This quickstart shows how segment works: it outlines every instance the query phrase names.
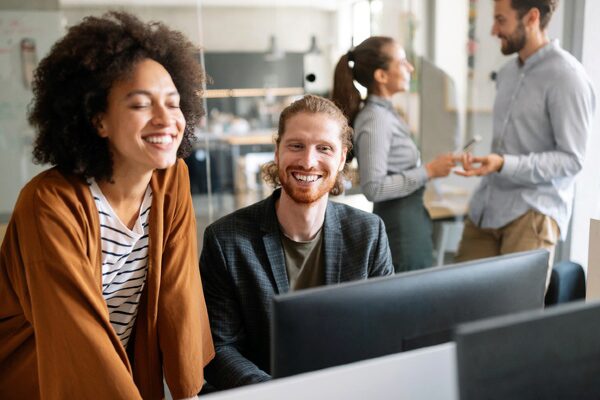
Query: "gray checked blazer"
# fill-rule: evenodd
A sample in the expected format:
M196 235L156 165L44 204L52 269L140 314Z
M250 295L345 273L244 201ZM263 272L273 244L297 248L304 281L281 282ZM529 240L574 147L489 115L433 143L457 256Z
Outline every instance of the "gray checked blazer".
M289 292L289 287L279 225L275 211L275 202L281 193L278 189L269 198L224 217L206 228L200 263L204 291L216 353L214 360L206 367L205 374L207 381L218 389L225 389L263 381L270 379L269 370L270 350L269 325L272 299L274 295ZM323 244L326 285L393 274L393 267L383 222L376 216L342 204L338 204L330 201L327 206L323 229Z

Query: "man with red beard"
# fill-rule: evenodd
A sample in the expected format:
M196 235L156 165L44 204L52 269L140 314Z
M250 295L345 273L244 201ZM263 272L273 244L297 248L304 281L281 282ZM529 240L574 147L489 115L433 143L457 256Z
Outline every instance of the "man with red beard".
M581 64L555 41L549 40L546 29L559 0L495 0L493 34L501 40L501 52L506 55L517 53L497 74L497 91L494 107L492 153L483 157L463 156L464 176L484 176L472 199L456 261L463 261L540 248L546 248L550 253L546 286L549 281L555 246L558 240L566 237L571 214L576 174L582 169L590 127L595 107L595 97L593 87Z
M206 369L207 382L220 390L269 380L269 327L271 300L274 295L312 287L392 274L393 268L384 223L376 216L345 205L330 202L328 196L342 193L346 155L352 145L352 132L343 113L330 101L316 96L308 95L286 108L281 114L276 141L275 161L263 166L263 177L278 188L267 199L233 213L215 222L206 229L200 264L203 283L216 354L215 358Z

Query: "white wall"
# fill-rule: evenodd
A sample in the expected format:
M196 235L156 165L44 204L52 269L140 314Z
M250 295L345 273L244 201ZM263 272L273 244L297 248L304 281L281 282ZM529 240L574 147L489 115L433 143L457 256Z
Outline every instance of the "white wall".
M336 34L336 21L334 12L323 10L307 8L290 8L286 7L260 8L202 7L201 12L201 23L203 35L203 46L208 51L266 51L270 35L275 35L283 51L298 52L308 51L310 43L310 37L315 34L319 46L322 50L327 49L334 45Z
M322 55L309 57L304 64L308 72L318 72L319 82L308 84L307 90L321 94L327 91L332 85L333 68L337 59L337 29L338 24L336 12L325 8L298 7L230 6L226 7L214 6L176 6L172 7L156 6L151 7L131 6L126 10L135 14L145 21L158 20L182 32L195 43L208 52L266 52L269 47L271 35L275 35L279 49L284 52L306 52L310 46L311 36L315 36ZM69 25L77 23L86 15L100 15L107 11L108 7L70 7L65 9L64 14Z
M181 31L195 44L201 44L199 28L199 13L195 7L176 6L172 7L159 6L155 7L131 6L125 7L89 6L86 7L78 6L62 8L62 13L68 26L79 23L85 16L92 15L99 16L111 9L122 9L132 13L144 21L160 21L166 23L172 28Z
M600 100L600 54L597 50L600 37L600 24L598 24L598 16L600 16L600 1L588 0L585 4L583 27L583 33L582 62L596 89L596 112L587 149L587 155L583 170L578 177L571 230L571 236L570 259L579 263L587 270L589 245L598 247L599 243L589 243L589 228L590 218L598 218L600 214L599 200L600 196L600 159L597 155L600 144L600 115L598 104Z
M283 51L299 52L308 50L311 35L316 35L320 47L326 49L334 44L336 31L335 12L322 9L293 7L252 7L176 6L172 7L158 6L149 7L129 6L125 10L133 13L145 21L156 20L164 22L174 29L181 31L195 43L200 45L207 51L267 51L270 35L276 35L279 45ZM77 23L86 15L100 15L108 10L108 7L96 6L92 7L69 7L64 9L63 13L69 25Z
M448 74L454 81L456 92L456 97L459 120L459 126L464 127L466 105L467 85L467 51L468 29L468 0L462 0L446 1L442 0L436 2L435 18L434 19L436 25L434 43L435 49L434 54L435 56L434 63ZM483 0L484 3L489 0Z
M417 55L423 55L425 52L425 47L427 31L426 26L426 2L422 0L381 0L382 7L381 10L375 17L377 18L373 34L380 35L391 36L400 42L405 47L409 47L407 42L409 35L409 20L412 19L414 24L414 39L412 44Z

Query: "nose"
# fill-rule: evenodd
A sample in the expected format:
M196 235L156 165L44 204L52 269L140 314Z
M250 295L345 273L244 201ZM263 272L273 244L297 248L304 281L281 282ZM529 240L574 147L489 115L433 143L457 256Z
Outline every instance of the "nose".
M495 22L492 26L491 31L491 35L493 36L497 36L498 31L497 26L497 25Z
M152 124L159 126L166 126L170 124L172 120L168 109L167 109L166 105L162 104L158 104L153 107Z
M316 167L318 163L317 160L317 150L311 147L306 147L304 151L302 153L298 165L307 170Z

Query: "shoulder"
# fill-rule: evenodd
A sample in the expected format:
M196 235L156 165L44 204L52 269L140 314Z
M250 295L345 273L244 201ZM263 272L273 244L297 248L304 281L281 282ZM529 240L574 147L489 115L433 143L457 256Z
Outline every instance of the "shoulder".
M157 210L162 209L162 214L165 220L171 220L178 215L189 215L193 213L192 199L191 194L190 181L187 166L182 159L177 159L176 163L170 167L162 170L155 170L152 177L150 184L152 191L153 212L157 212Z
M210 237L215 237L221 240L235 241L244 237L250 237L258 235L261 223L265 216L265 208L269 199L266 199L246 207L235 211L221 218L209 225L206 229L205 236Z
M353 125L355 136L354 140L356 141L361 136L365 134L369 136L374 135L380 136L383 130L384 131L390 130L393 125L392 119L393 121L394 115L389 110L384 107L372 103L368 103L361 110L356 117Z
M583 71L583 67L579 61L571 54L565 50L561 48L553 48L548 54L545 64L548 68L553 68L559 71L564 70L570 71L577 72Z
M553 48L544 61L544 65L539 69L540 73L539 78L536 82L541 86L545 88L545 92L549 103L562 109L574 107L582 110L586 109L592 111L595 107L595 92L594 87L583 66L577 59L566 51L560 48ZM550 86L547 82L553 82Z
M582 64L573 56L565 50L559 48L553 50L545 61L544 70L547 71L547 77L553 81L553 87L562 91L579 91L593 88L591 82Z
M330 201L330 211L335 212L341 228L342 233L361 235L372 233L373 234L377 234L383 226L382 220L376 215L345 204Z
M96 228L98 221L97 210L88 185L82 177L64 174L53 168L38 175L25 185L20 194L13 211L12 220L18 233L18 240L25 240L27 248L26 259L31 260L47 259L61 253L51 253L46 246L51 243L57 248L84 248L98 232ZM90 248L90 255L95 251Z
M26 184L21 191L14 209L14 214L18 216L38 216L37 212L41 209L53 210L56 214L63 214L67 210L74 210L91 200L91 196L87 183L79 176L63 174L55 168L41 172Z
M391 114L389 110L382 106L376 104L372 102L366 102L363 108L360 110L355 119L355 126L359 126L370 123L377 120L390 118Z

